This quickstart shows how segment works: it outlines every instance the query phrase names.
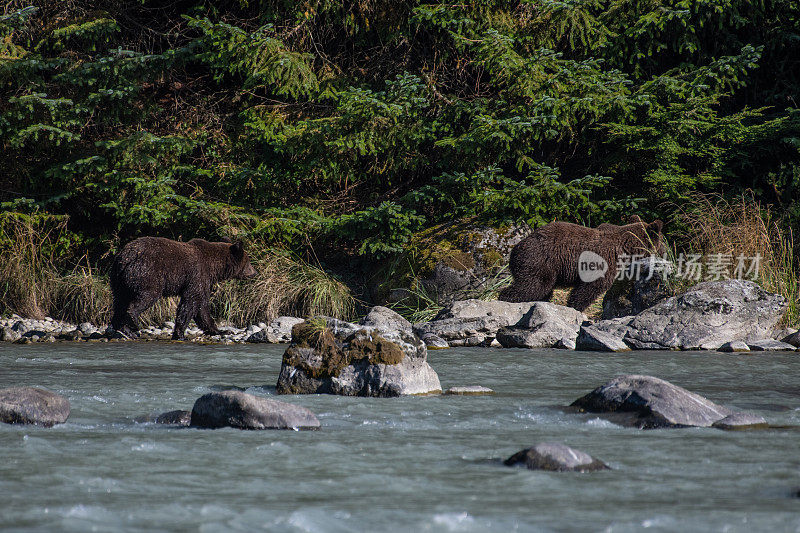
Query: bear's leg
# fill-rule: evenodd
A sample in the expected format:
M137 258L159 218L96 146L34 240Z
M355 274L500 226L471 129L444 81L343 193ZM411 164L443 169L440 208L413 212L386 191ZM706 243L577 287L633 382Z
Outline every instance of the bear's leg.
M177 310L175 324L172 337L173 340L184 340L185 338L184 331L191 320L197 315L198 309L197 299L185 294L181 296L181 298Z
M210 306L207 300L204 305L201 305L196 317L195 320L201 329L208 335L219 335L220 333L210 313Z
M519 276L515 276L514 282L500 293L499 299L504 301L513 302L544 301L549 301L552 296L555 285L556 279L554 274L546 272L542 272L535 274L522 274Z
M577 310L582 312L588 307L605 291L610 287L610 282L602 278L589 283L581 282L573 288L568 299L567 305ZM611 281L613 284L613 277Z
M127 306L127 307L122 318L123 324L123 328L129 328L130 332L134 333L139 330L138 319L140 315L154 304L160 296L157 294L145 294L134 298Z
M122 333L129 337L132 333L132 332L129 326L129 322L127 314L127 310L130 304L129 298L125 297L114 295L113 302L113 312L111 322L113 329Z

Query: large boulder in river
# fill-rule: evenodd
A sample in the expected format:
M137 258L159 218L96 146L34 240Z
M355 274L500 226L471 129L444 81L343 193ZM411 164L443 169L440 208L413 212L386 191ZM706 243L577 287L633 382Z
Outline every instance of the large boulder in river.
M284 354L276 390L281 394L303 394L324 393L351 396L391 397L405 395L441 393L441 385L436 373L427 362L427 347L414 333L403 330L388 330L358 325L330 318L318 317L297 325L293 329L292 341Z
M40 388L28 387L13 387L11 388L0 389L0 421L9 424L27 424L48 427L65 422L70 415L70 404L67 398L57 394Z
M504 348L548 348L553 347L561 341L568 342L565 340L575 341L582 323L588 319L583 313L572 308L563 306L548 302L534 302L530 308L517 323L511 326L500 328L495 337Z
M452 346L488 346L494 341L498 330L503 327L517 324L536 302L525 302L517 303L498 301L486 301L474 299L455 301L440 311L432 321L414 325L414 332L421 337L431 334L436 335L445 340Z
M715 350L728 342L740 340L747 342L768 338L787 308L787 302L782 296L768 292L752 281L732 280L702 282L683 294L669 298L638 314L628 324L629 329L624 338L626 343L636 349L700 349Z
M612 380L575 401L571 405L587 412L612 414L615 421L645 429L691 427L710 427L725 418L734 425L736 411L721 406L701 396L661 379L644 375L624 375ZM747 425L766 423L763 418L754 415L745 418Z
M606 464L581 451L572 448L560 443L541 443L518 452L504 461L505 466L523 465L531 470L588 472L609 469Z
M207 393L196 401L192 409L190 426L211 429L227 427L256 430L269 429L316 429L320 427L319 420L311 411L303 407L234 390Z
M670 287L669 278L673 271L672 262L656 256L649 256L629 262L605 294L602 303L602 319L610 319L638 314L674 294Z

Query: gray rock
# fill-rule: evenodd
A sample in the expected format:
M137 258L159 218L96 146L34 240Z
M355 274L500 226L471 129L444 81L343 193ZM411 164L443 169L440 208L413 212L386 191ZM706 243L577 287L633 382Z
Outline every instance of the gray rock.
M728 342L722 345L719 349L720 352L749 352L750 350L748 344L742 341L734 341L732 342Z
M456 319L465 319L487 317L487 316L504 318L508 325L515 324L521 320L524 316L536 302L507 302L496 300L487 301L474 299L456 301L441 310L433 320Z
M452 387L446 390L444 394L449 395L490 395L495 394L493 390L489 388L481 386L462 386L458 387Z
M445 349L450 347L447 341L436 335L431 333L423 335L422 340L426 346L429 350L434 349Z
M26 387L14 387L12 388L0 389L0 421L11 424L29 424L46 427L51 427L56 424L64 423L70 415L70 404L67 398L49 391L40 388Z
M11 327L4 327L0 333L0 340L8 342L12 342L18 340L22 335Z
M588 412L599 413L613 413L615 421L645 429L685 427L709 427L716 422L737 413L731 409L718 405L703 397L663 380L651 376L637 375L625 375L614 379L575 401L572 405Z
M796 332L781 339L781 341L792 345L796 347L800 347L800 332Z
M284 316L280 316L271 321L266 329L267 333L267 342L274 343L287 343L291 341L291 334L293 326L297 324L302 323L305 319L294 317Z
M551 348L563 338L575 340L581 325L587 318L583 313L572 308L559 305L548 302L535 302L519 321L512 326L499 329L496 335L497 339L503 347L538 348Z
M764 429L769 427L767 422L763 417L749 413L735 413L713 423L712 427L725 430L736 430L759 429Z
M612 333L599 328L593 325L581 326L580 331L576 340L576 350L589 351L619 352L628 351L632 349L624 342L623 338Z
M155 418L154 422L158 424L188 426L190 425L192 412L185 410L175 410L166 412L159 415Z
M626 316L624 317L620 317L598 321L591 325L595 328L616 337L624 338L630 330L630 324L635 317L633 316Z
M303 319L294 317L281 316L271 321L269 325L264 324L265 327L257 326L251 326L240 335L245 342L254 343L287 343L291 341L291 331L293 326L304 321Z
M192 427L211 428L232 427L242 429L318 429L321 423L311 411L303 407L238 391L211 392L199 398L193 406L190 423Z
M554 346L554 348L570 350L576 350L577 344L575 339L567 337L564 337L557 342Z
M427 334L434 334L446 340L450 346L489 346L495 338L498 330L503 327L517 324L536 302L529 302L517 303L498 301L487 301L472 299L454 302L440 311L432 321L414 325L414 331L418 336L423 337Z
M602 304L603 309L601 318L606 319L635 315L670 296L669 277L673 271L672 263L665 259L654 256L650 256L631 262L626 269L624 277L616 280L604 296Z
M506 317L485 316L470 318L448 318L414 325L414 333L421 337L429 335L434 335L443 339L451 346L489 346L495 338L497 331L502 327L508 325Z
M284 354L276 390L281 394L303 394L324 393L351 396L391 397L405 395L440 393L441 387L437 374L427 362L427 347L415 334L402 331L385 331L361 326L330 318L324 319L318 318L295 327L292 342Z
M790 328L780 328L772 332L769 338L780 340L782 340L798 332L797 328Z
M97 331L97 328L92 324L88 322L83 322L77 327L84 336L89 336Z
M378 329L382 331L403 331L409 334L412 334L412 324L403 317L393 310L382 306L376 306L371 308L367 315L359 322L360 325Z
M518 452L504 461L505 466L525 465L530 470L587 472L610 469L606 464L581 451L569 447L560 443L541 443Z
M267 339L268 335L266 330L261 329L246 337L244 342L253 343L265 343L269 342Z
M250 325L245 329L245 334L248 336L254 335L253 334L262 330L263 329L256 325Z
M739 340L747 342L767 338L788 306L783 297L766 291L753 282L738 280L707 281L699 284L682 295L671 297L636 315L629 325L630 329L624 338L628 345L640 349L700 349L715 350L727 342Z
M784 342L772 339L761 339L759 340L747 342L751 351L794 351L798 349L794 346Z

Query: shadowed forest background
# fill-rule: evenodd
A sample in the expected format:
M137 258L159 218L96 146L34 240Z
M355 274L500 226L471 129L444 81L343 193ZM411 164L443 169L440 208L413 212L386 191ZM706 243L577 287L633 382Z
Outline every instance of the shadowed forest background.
M362 300L378 303L393 287L410 287L426 267L420 260L437 229L455 225L538 226L557 219L592 225L623 222L630 213L663 220L674 248L766 254L771 279L761 283L796 298L797 271L792 234L800 222L800 4L792 0L589 0L446 3L399 1L238 1L221 6L213 2L14 0L3 5L0 28L0 312L102 321L107 318L109 297L105 273L118 247L141 234L177 238L243 238L261 275L249 285L226 283L217 294L217 314L237 323L287 313L353 314ZM414 292L416 309L430 296Z

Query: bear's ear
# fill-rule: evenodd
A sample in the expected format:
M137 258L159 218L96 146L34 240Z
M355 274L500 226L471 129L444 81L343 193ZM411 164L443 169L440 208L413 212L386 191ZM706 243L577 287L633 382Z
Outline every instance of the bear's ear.
M240 258L242 257L244 252L243 245L241 241L232 244L230 249L232 254L235 258Z
M650 231L654 232L655 233L661 233L663 229L663 222L659 218L648 225Z
M230 244L232 243L231 239L228 237L224 236L220 238L220 242L222 242Z
M642 223L643 221L638 215L634 214L630 216L628 222L629 224L638 223Z

